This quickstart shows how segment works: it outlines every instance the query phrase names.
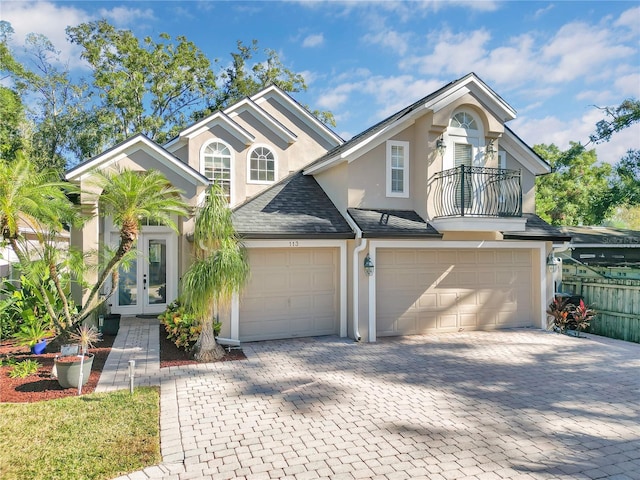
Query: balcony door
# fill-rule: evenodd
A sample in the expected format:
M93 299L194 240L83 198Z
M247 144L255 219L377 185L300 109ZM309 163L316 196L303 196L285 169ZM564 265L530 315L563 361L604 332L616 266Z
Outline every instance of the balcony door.
M126 265L120 267L118 284L113 297L109 300L112 312L127 315L155 315L165 310L168 304L175 299L177 288L177 241L175 233L145 232L138 237L136 258Z

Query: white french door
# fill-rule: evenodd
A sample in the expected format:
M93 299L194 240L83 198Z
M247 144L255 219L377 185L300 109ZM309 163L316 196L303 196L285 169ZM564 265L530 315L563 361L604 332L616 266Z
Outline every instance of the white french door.
M112 312L128 315L147 314L155 314L163 312L169 303L175 299L177 292L177 245L175 233L140 233L137 243L137 258L126 266L121 266L119 270L119 282L113 297L110 301Z

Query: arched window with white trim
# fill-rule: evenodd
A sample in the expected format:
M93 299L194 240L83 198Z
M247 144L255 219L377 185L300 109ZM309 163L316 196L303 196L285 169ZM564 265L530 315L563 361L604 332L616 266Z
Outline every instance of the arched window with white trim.
M228 202L231 202L232 166L232 156L231 149L224 143L220 141L214 141L204 146L203 151L202 150L201 170L206 177L222 187Z
M275 181L277 174L277 161L275 153L268 146L257 146L249 153L248 172L249 183L272 183Z

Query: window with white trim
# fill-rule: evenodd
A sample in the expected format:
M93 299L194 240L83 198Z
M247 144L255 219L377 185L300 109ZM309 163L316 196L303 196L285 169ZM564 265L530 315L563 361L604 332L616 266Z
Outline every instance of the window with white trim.
M255 183L271 183L275 181L276 173L276 160L275 155L272 150L265 146L258 146L251 151L249 155L249 181Z
M409 142L403 141L387 141L386 148L386 195L389 197L400 197L407 198L409 194Z
M227 201L231 202L231 162L232 158L230 148L222 142L214 141L206 146L203 151L202 166L203 173L206 177L222 187Z

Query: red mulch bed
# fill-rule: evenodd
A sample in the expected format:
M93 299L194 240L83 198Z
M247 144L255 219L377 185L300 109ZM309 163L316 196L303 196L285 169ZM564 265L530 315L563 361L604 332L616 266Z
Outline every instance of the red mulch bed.
M57 379L50 377L55 357L59 349L52 353L47 352L41 355L32 355L28 347L19 346L12 340L0 341L0 357L3 361L0 370L0 402L15 403L30 403L77 395L77 388L64 389L58 383ZM102 341L98 343L96 348L92 348L88 350L95 355L90 377L86 385L82 389L83 394L94 392L103 368L116 336L104 335ZM198 363L193 360L188 352L179 349L170 341L166 339L164 327L160 325L160 346L161 368L193 364ZM32 359L37 361L42 365L36 374L23 378L10 378L9 373L13 366L6 365L6 357L12 357L17 361ZM247 358L241 350L230 350L221 361L240 360Z
M49 346L45 353L40 355L32 355L28 347L18 346L13 340L0 342L0 358L4 360L0 371L0 402L21 403L29 403L77 395L77 388L64 388L60 386L56 378L51 378L51 373L55 356L60 353L58 348L55 352L49 353ZM102 341L98 342L96 348L92 348L87 351L94 354L93 366L87 384L82 387L82 394L91 393L96 389L100 374L110 351L115 337L105 335ZM36 374L23 378L10 378L9 373L13 367L5 364L7 356L19 361L30 359L38 361L41 365Z
M175 344L166 338L166 334L164 326L160 325L160 330L159 334L160 338L160 367L162 368L185 365L195 364L199 363L193 360L190 353L182 349L178 349ZM226 361L243 360L247 358L242 351L238 349L233 349L227 352L223 358L217 361Z

